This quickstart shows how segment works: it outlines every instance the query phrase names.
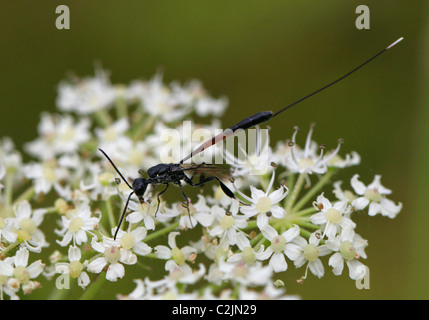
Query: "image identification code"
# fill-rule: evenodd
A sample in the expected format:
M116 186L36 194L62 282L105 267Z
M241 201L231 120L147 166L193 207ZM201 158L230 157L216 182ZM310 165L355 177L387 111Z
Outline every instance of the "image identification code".
M209 308L205 306L189 306L180 304L177 306L173 307L172 312L173 315L198 315L202 317L207 313L215 313L219 315L226 315L230 316L239 315L251 315L256 314L256 305L238 304L220 304L213 308Z

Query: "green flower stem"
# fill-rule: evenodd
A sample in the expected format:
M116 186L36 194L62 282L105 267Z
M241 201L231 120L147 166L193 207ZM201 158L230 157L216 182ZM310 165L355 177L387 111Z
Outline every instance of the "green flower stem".
M138 126L137 125L137 129L135 132L133 136L134 141L139 141L143 139L149 130L151 130L155 122L156 118L157 117L150 116L146 121Z
M1 256L2 255L6 256L7 254L21 243L22 242L18 240L14 242L7 247L6 248L6 249L1 252Z
M15 171L7 171L6 177L5 180L4 199L5 208L6 207L10 207L11 203L12 203L13 193L14 172Z
M299 210L319 192L325 184L329 182L331 178L337 170L335 169L330 169L322 177L304 196L299 200L293 208L294 212Z
M311 215L317 212L317 210L313 207L309 207L307 208L297 212L293 212L293 216L298 217L309 215Z
M304 184L306 175L307 174L303 173L301 174L300 174L296 183L293 188L292 193L290 196L291 197L286 197L287 200L286 205L286 214L291 211L291 209L293 206Z
M15 201L14 201L12 206L14 206L20 202L24 200L31 200L33 197L35 193L34 186L31 186L18 196Z
M102 109L103 110L99 110L93 114L95 119L100 126L104 128L111 124L112 122L112 120L110 116L107 112L106 110Z
M117 119L128 118L127 106L126 101L122 98L117 98L116 101L115 105L116 117Z
M154 232L148 235L144 240L146 242L157 238L160 236L170 232L171 231L175 229L179 226L179 222L177 222L169 226Z
M111 197L105 201L106 205L108 219L109 221L110 229L114 228L116 225L116 220L114 216L112 202Z
M80 300L93 300L99 292L103 286L106 281L106 272L102 271L97 277L95 281L92 282L90 286L86 289L80 298Z

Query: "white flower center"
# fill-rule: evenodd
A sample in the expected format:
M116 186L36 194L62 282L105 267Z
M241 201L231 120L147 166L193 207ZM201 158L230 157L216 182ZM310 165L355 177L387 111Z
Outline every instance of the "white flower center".
M80 275L83 269L83 264L78 261L77 260L75 261L70 262L69 267L69 273L72 278L78 278Z
M171 254L174 261L179 266L184 264L185 262L185 257L182 251L177 247L176 247L171 250Z
M37 227L34 221L30 218L24 218L19 221L19 225L20 229L28 233L29 235L33 235L37 228Z
M326 212L326 217L328 221L335 224L339 224L341 222L342 216L341 212L338 210L334 208L329 208Z
M353 260L356 256L356 251L354 247L351 242L347 241L344 241L340 246L339 251L344 259L348 261L349 261Z
M30 278L30 276L29 272L25 267L21 266L17 266L14 271L13 274L16 279L21 283L25 284L29 282Z
M256 206L256 210L260 213L265 213L269 211L271 211L270 210L272 203L271 199L269 197L265 196L266 197L262 197L257 201Z
M56 182L57 180L57 176L54 169L51 165L46 165L46 164L42 166L43 177L49 182Z
M365 192L364 197L371 201L376 202L381 202L379 201L383 198L377 189L367 189Z
M230 228L234 225L234 218L230 215L224 215L221 220L220 223L221 228L225 230L226 230Z
M119 261L120 257L120 248L118 247L113 246L105 249L104 256L105 259L108 263L113 264L117 263Z
M271 242L271 248L275 253L279 253L284 251L286 247L286 240L283 235L279 235L275 237L274 237Z
M250 247L245 247L242 252L242 258L243 262L244 262L249 265L253 265L256 261L256 256L252 248Z
M134 247L135 243L135 236L131 233L126 233L122 235L121 239L121 243L122 247L128 250L129 250Z
M249 272L248 268L244 265L245 264L240 263L233 269L232 273L233 277L238 278L245 278Z
M319 250L315 244L309 243L311 244L307 244L304 248L304 256L309 262L314 261L317 259L318 259L319 254Z
M80 217L75 217L70 221L68 229L70 230L70 232L74 233L80 230L83 225L84 222L82 218Z
M313 160L310 158L300 158L299 162L299 166L304 169L305 168L312 167L314 164Z
M75 135L75 131L73 127L69 127L63 132L61 136L62 140L68 141L72 141L74 139Z

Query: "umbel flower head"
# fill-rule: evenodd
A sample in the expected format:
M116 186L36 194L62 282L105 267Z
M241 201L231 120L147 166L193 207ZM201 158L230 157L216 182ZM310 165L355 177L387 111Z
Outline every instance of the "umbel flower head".
M297 298L286 294L291 268L299 268L303 274L297 281L316 281L330 271L339 277L346 269L351 280L361 279L365 274L368 241L356 232L355 212L362 211L371 216L378 214L394 218L403 207L391 200L392 191L381 185L381 176L377 174L368 186L360 181L358 173L353 173L350 182L353 191L341 189L343 183L331 181L336 173L347 167L359 168L360 156L355 152L341 154L342 139L333 143L333 150L313 141L314 125L310 126L303 148L299 143L298 128L290 130L291 139L285 138L272 147L268 138L262 143L259 135L263 130L256 130L257 143L254 152L238 145L245 157L238 159L230 152L213 150L213 156L222 155L230 162L230 180L217 177L224 184L220 187L217 179L206 181L215 171L201 171L187 177L205 182L198 188L187 186L184 177L181 188L164 189L163 181L150 183L144 195L139 199L129 187L135 178L148 178L147 170L160 162L160 155L167 142L159 140L164 131L184 130L188 126L181 122L194 116L209 118L210 125L192 124L192 128L212 133L222 128L219 118L229 103L225 97L212 97L199 81L165 83L160 73L148 80L131 81L129 85L111 83L107 71L97 70L95 76L80 79L76 77L61 82L58 88L57 113L42 113L36 137L23 148L32 159L26 163L10 138L4 137L0 140L0 299L18 299L27 294L36 297L42 284L52 297L97 299L104 283L125 281L125 277L135 277L133 286L120 292L111 291L109 298L134 299L278 299ZM192 141L192 130L188 136L180 135L172 142L174 149L187 150L202 141ZM59 290L56 286L65 277L75 281L68 291ZM103 148L122 175L121 178L97 148ZM118 222L126 204L125 217L118 230ZM236 198L225 195L226 187Z

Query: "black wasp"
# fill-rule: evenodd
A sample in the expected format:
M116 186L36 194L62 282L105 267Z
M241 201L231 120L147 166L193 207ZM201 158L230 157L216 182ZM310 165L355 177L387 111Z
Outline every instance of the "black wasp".
M175 184L179 186L185 201L185 207L189 210L189 200L183 190L182 181L192 186L201 186L213 180L216 180L225 194L231 198L236 199L234 193L222 182L231 177L231 173L230 169L220 165L212 164L199 164L193 163L187 164L183 163L208 148L223 140L235 134L240 130L245 130L265 122L271 119L293 106L326 89L350 75L395 45L403 39L402 37L363 63L341 77L285 107L275 113L268 111L260 112L252 116L248 117L234 125L220 134L206 141L178 163L161 163L150 168L147 172L148 178L139 177L133 180L131 186L109 157L103 150L99 149L104 155L123 180L132 191L128 197L117 228L115 232L114 239L116 239L117 234L127 209L131 197L134 193L142 204L145 202L144 195L149 185L156 186L165 184L165 188L157 194L158 204L157 212L159 207L160 197L168 188L171 184ZM194 182L193 178L197 173L200 177L199 182Z

